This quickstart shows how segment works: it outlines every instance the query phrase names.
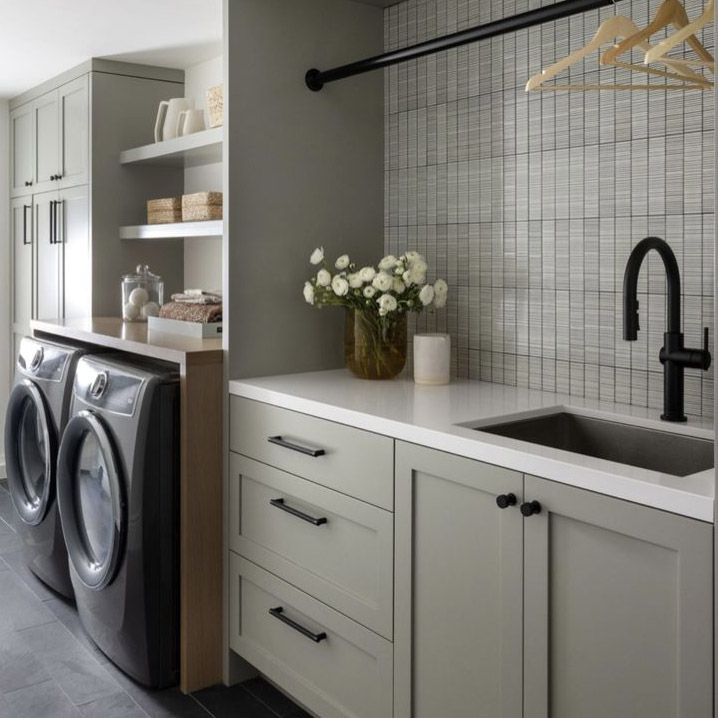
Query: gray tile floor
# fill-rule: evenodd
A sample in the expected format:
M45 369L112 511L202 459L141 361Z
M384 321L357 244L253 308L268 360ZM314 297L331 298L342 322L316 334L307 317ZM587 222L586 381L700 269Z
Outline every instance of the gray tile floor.
M21 541L14 528L17 519L4 481L0 481L0 718L200 718L310 718L288 699L261 678L230 688L218 686L185 696L177 688L151 692L134 682L111 664L84 633L73 605L46 588L26 567L22 557Z

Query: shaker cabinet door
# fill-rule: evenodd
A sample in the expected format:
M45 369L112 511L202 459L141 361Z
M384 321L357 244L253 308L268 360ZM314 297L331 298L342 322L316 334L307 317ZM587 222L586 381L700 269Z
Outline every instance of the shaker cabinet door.
M59 183L60 189L86 184L89 180L89 103L88 76L85 75L59 88L59 161L58 170L60 177Z
M396 442L395 572L395 718L434 718L445 716L480 718L521 718L522 708L522 519L518 507L522 494L523 477L519 473L411 444ZM513 494L517 503L502 510L497 504L497 497Z
M10 112L10 170L11 196L14 197L32 194L34 182L34 146L33 115L34 109L32 103L28 103Z
M61 281L62 314L63 318L77 318L91 315L91 295L92 275L89 226L89 187L85 185L60 191L58 195L57 214L57 240L61 253L60 277Z
M525 501L539 501L541 512L524 520L524 612L525 718L702 718L712 717L712 528L709 524L527 475L525 479Z
M56 191L36 195L33 199L34 235L36 250L36 295L35 302L37 319L59 319L62 315L60 273L62 256L61 251L62 245L57 242L57 214L56 209L57 195Z
M57 189L57 180L53 179L59 174L59 126L58 91L54 90L39 97L34 103L34 127L35 149L34 158L35 192L42 192Z
M12 319L14 332L30 333L30 321L33 317L33 232L32 197L15 199L11 204L11 227L13 263L12 268L13 304Z

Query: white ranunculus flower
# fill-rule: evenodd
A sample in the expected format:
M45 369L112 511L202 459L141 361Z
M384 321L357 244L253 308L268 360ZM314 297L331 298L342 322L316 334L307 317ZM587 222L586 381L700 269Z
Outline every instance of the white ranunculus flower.
M448 292L448 285L444 279L438 279L434 284L434 292L436 296L446 296Z
M394 277L393 282L393 291L399 295L403 294L406 289L406 286L402 280L398 277Z
M379 291L386 292L392 289L393 283L393 277L386 272L383 271L377 274L372 283L372 285Z
M359 271L359 275L364 283L370 282L374 279L376 275L376 270L372 267L364 267Z
M324 287L328 287L331 282L331 274L325 269L320 269L317 275L317 285Z
M387 271L393 269L396 265L398 261L394 255L387 255L380 261L378 265L379 269L383 271Z
M361 278L358 273L353 273L348 275L347 279L349 283L349 285L352 289L356 289L361 288L363 283Z
M419 253L415 251L407 251L404 256L408 263L412 263L418 260L424 261L423 256Z
M445 307L447 300L447 294L437 294L435 291L434 302L434 306L439 309Z
M424 282L426 278L427 269L428 269L426 262L418 258L415 262L413 262L409 270L412 274L415 283L420 284Z
M350 263L350 259L348 255L344 254L337 259L335 264L336 268L340 270L346 270Z
M349 289L349 283L344 277L340 275L336 275L332 280L331 285L334 292L338 296L344 296L348 293Z
M376 289L372 286L368 285L363 288L363 293L366 298L370 299L374 297L376 293Z
M425 285L421 290L419 294L419 298L422 303L425 307L431 304L434 299L434 289L432 285Z
M314 296L315 292L314 288L311 283L307 281L304 286L303 292L304 296L306 302L312 305L314 304Z
M398 306L396 298L389 294L383 294L377 301L379 305L379 315L384 316L391 312L396 310Z
M310 263L314 265L320 264L324 259L324 251L323 247L317 247L313 252L310 258Z

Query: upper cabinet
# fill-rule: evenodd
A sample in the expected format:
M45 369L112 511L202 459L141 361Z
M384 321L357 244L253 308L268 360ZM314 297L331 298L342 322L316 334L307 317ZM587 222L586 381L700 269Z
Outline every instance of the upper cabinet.
M57 177L59 173L59 128L58 91L56 90L42 96L35 101L33 114L35 130L34 175L34 192L45 192L56 188Z
M11 192L13 197L86 184L89 177L89 104L88 77L85 75L44 94L36 99L17 108L11 114Z
M10 115L11 148L10 157L11 196L15 197L32 194L34 182L34 109L31 102L12 111Z
M86 184L89 178L89 108L88 75L61 86L58 92L58 137L58 164L59 184L61 189Z

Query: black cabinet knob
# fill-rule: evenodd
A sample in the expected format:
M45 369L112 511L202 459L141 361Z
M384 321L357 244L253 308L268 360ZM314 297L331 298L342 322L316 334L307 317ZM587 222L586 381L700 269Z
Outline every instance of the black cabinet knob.
M511 506L515 506L517 502L516 496L512 493L508 493L497 496L496 501L497 506L501 509L505 509Z
M25 186L27 187L32 186L33 182L31 181L25 181Z
M540 503L535 500L533 501L524 503L521 505L520 510L523 516L528 517L540 513L542 508Z

